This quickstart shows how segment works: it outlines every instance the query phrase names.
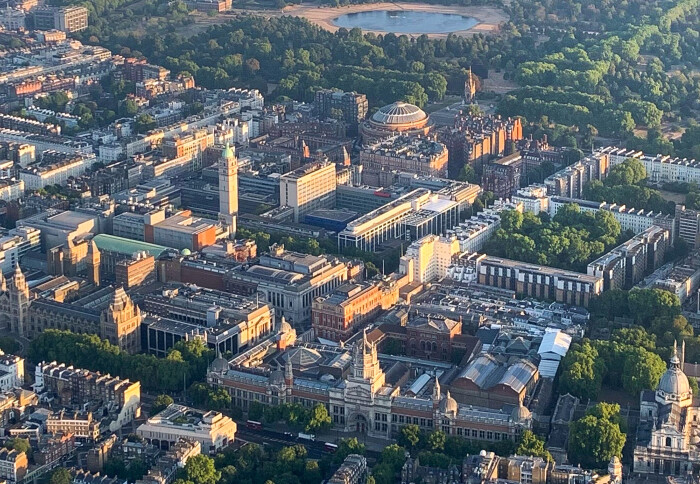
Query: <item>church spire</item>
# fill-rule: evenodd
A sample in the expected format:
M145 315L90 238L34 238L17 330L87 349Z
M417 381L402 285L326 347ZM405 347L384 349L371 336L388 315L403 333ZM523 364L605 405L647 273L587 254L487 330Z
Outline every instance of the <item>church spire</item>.
M433 401L439 401L441 397L441 389L438 377L436 373L434 384L432 396Z

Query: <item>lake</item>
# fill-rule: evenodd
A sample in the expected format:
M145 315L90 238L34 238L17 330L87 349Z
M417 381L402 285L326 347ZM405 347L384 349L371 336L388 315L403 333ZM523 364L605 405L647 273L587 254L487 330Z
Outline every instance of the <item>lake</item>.
M348 29L357 28L368 31L391 32L401 34L434 34L447 33L466 30L475 26L478 22L475 18L454 14L450 14L422 11L400 10L379 10L353 13L343 15L333 20L334 24L339 27L343 27Z

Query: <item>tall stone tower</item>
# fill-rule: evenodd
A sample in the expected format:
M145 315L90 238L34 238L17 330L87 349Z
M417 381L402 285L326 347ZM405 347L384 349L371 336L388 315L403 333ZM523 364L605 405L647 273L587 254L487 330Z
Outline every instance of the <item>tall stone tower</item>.
M10 330L20 336L27 336L27 329L26 327L30 302L30 294L28 284L18 264L15 270L9 290L11 313Z
M100 318L101 328L101 338L109 340L113 344L118 346L123 350L131 354L138 353L141 349L141 329L140 327L143 317L139 308L126 293L123 288L118 287L113 294L109 306L103 310Z
M95 286L100 286L100 270L101 256L99 250L96 245L94 241L90 241L89 243L87 255L87 280Z
M236 227L238 208L238 197L237 158L232 147L227 143L226 147L223 152L219 164L219 221L229 228L230 238L234 238L236 231Z
M472 104L474 101L476 90L476 83L472 72L471 65L469 71L467 77L465 81L464 92L464 104Z

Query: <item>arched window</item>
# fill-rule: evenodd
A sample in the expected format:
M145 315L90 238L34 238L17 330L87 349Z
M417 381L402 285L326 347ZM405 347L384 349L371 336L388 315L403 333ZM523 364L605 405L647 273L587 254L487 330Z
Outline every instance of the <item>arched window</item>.
M671 443L672 441L670 437L666 437L666 445L667 447L671 447Z

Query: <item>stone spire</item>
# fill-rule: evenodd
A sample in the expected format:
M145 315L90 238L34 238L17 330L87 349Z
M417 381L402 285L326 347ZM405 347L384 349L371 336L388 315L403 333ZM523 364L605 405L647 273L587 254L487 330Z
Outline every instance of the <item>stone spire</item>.
M440 401L441 395L441 389L439 381L437 374L436 373L434 381L434 385L432 395L432 399L434 403Z
M288 354L288 356L285 362L284 374L285 384L290 387L292 386L294 377L293 373L293 369L291 361L291 359Z

